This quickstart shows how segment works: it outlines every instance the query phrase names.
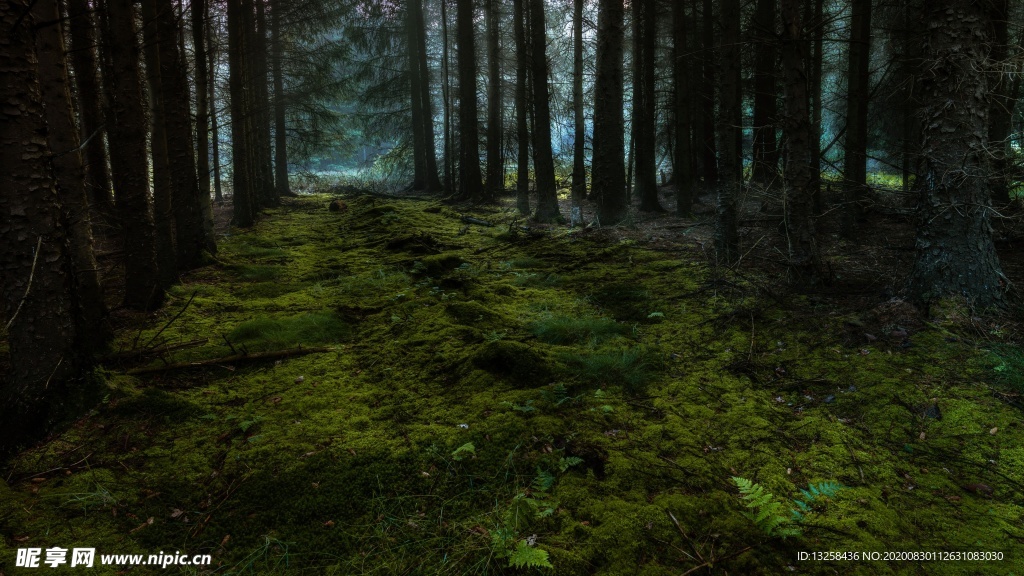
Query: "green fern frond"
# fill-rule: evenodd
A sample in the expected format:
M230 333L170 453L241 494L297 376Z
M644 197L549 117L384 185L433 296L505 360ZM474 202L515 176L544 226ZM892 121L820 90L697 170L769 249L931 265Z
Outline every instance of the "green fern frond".
M534 567L553 568L548 555L547 551L534 547L529 546L526 541L519 541L515 549L509 556L509 567L518 568L532 568Z
M547 492L554 486L555 480L555 476L551 473L538 467L537 470L537 475L533 481L532 486L535 491L542 492Z
M564 473L570 468L574 466L579 465L585 461L581 458L573 456L568 457L564 457L560 459L559 467L560 471Z
M786 537L800 535L800 529L792 525L792 519L784 515L785 506L761 485L741 477L732 477L733 482L737 485L747 508L752 511L743 513L749 519L763 532L769 536Z

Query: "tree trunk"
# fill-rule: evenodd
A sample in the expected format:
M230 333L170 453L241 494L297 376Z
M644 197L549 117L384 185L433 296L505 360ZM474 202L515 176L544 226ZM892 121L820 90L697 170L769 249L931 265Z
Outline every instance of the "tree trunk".
M254 106L251 112L255 142L256 164L258 168L258 187L262 206L276 206L280 202L275 183L273 168L273 156L271 140L271 105L269 93L269 81L270 77L268 39L268 24L265 11L265 0L255 0L255 27L250 29L253 33L253 50L250 54L252 58L253 79L250 89L255 98Z
M103 112L103 95L98 75L99 67L96 51L96 25L86 0L68 0L71 46L70 56L74 72L75 87L81 124L80 137L84 145L82 152L84 158L87 198L92 207L102 215L111 215L114 209L111 193L111 179L104 137L106 133Z
M807 11L813 25L813 55L811 61L811 69L809 75L809 83L811 114L810 160L811 172L811 185L815 214L821 214L824 209L821 191L821 146L822 124L822 84L824 21L824 0L809 0L813 5L813 18L810 17L811 10L810 5Z
M473 0L456 0L457 16L457 26L456 37L457 45L459 93L459 122L458 131L460 140L458 198L478 202L486 200L480 168L477 108L477 80Z
M531 68L533 83L533 106L535 118L535 124L533 132L533 155L538 203L534 218L538 222L556 222L561 219L557 201L554 166L551 139L551 125L549 103L548 68L546 53L546 23L544 9L544 0L530 0L531 44Z
M167 153L173 185L172 208L174 216L176 257L179 270L188 270L199 266L203 262L202 253L204 249L215 251L213 238L206 235L200 190L196 174L195 152L191 119L190 94L187 78L185 55L180 52L178 38L180 23L171 0L147 0L143 3L155 2L159 43L161 87L167 143Z
M196 154L200 207L203 219L204 235L208 247L216 248L214 241L213 218L210 188L211 175L209 153L210 116L209 110L207 58L206 54L207 0L191 0L192 34L195 58L196 130Z
M691 57L687 41L685 6L684 2L674 2L673 7L673 22L674 44L673 48L675 97L675 159L673 180L676 188L676 215L685 216L691 213L694 199L692 157L692 135L690 86L689 75Z
M443 147L444 159L444 177L443 186L449 193L455 189L454 161L452 147L453 143L452 124L452 108L450 90L450 67L447 7L448 0L440 0L441 9L442 39L442 91L444 114L444 143Z
M493 197L504 191L504 177L502 161L501 148L503 130L502 121L503 106L501 84L499 32L498 17L500 0L485 0L484 6L487 31L488 84L487 89L487 113L488 117L486 139L486 196Z
M624 5L622 0L599 0L594 108L594 135L592 163L592 193L596 201L599 221L605 225L616 224L626 216L627 207L625 191L626 179L623 161L625 153L623 115L624 85L623 54L624 32Z
M166 113L164 103L159 44L157 7L153 1L141 3L143 31L143 54L145 62L150 116L150 153L152 164L153 215L155 228L155 253L161 284L165 289L178 281L176 253L174 243L175 217L172 211L172 199L174 187L167 148Z
M663 211L658 198L657 180L656 137L655 53L656 41L656 5L654 0L634 0L633 5L634 40L633 61L634 74L633 85L633 105L632 114L633 136L632 140L635 153L636 185L636 193L640 198L640 209L644 211Z
M420 0L409 0L407 8L406 21L407 60L409 73L410 103L413 143L413 160L414 176L409 188L415 191L427 189L426 176L426 160L425 125L424 114L422 104L422 96L419 59L419 49L416 25L415 11L420 8Z
M785 106L784 131L786 135L789 160L785 174L785 196L784 219L788 249L790 283L796 286L806 287L817 285L821 280L819 259L812 217L814 196L812 187L811 150L811 127L808 103L806 67L804 57L806 46L801 19L801 0L782 0L782 14L784 30L782 50L785 90Z
M36 38L36 52L38 56L38 78L45 109L49 149L53 154L53 170L70 242L70 258L74 273L74 283L78 304L75 308L76 322L79 335L89 334L87 338L79 338L78 346L90 352L100 351L112 335L106 323L107 311L98 274L98 267L93 251L93 238L85 186L85 176L71 97L68 90L69 80L65 57L64 37L60 23L60 14L55 0L38 0L32 10L37 27Z
M1008 172L1009 167L1007 159L1010 152L1009 142L1010 138L1012 112L1017 100L1009 98L1011 85L1007 59L1009 46L1008 24L1009 16L1009 0L990 0L992 35L991 51L989 57L992 68L990 115L988 134L992 171L991 185L993 203L1002 206L1009 204L1010 200L1009 190L1012 179Z
M988 119L986 60L990 40L989 15L982 4L969 0L935 0L924 5L923 29L928 31L924 43L925 73L922 79L922 161L921 179L923 195L918 207L916 258L911 275L910 290L914 298L925 302L946 297L962 297L978 307L998 305L1004 301L1005 280L993 242L990 223L991 197L988 180L986 123Z
M517 208L520 214L524 216L530 214L529 187L529 134L527 113L529 105L529 101L527 97L527 81L529 73L529 58L525 30L523 0L513 0L513 10L516 51L516 83L515 94L518 150L517 159Z
M740 0L723 0L721 13L723 30L721 54L722 58L720 128L722 150L720 182L718 188L718 200L715 236L719 262L733 264L739 260L739 244L737 227L739 194L742 183L742 113L740 39Z
M0 70L4 70L4 80L0 85L0 100L5 104L0 113L0 165L4 166L5 185L0 186L0 210L4 223L0 228L0 265L4 280L0 288L0 313L9 347L10 373L0 384L0 450L6 452L44 429L61 409L68 391L64 383L81 363L74 346L76 335L72 312L74 297L66 231L62 224L56 185L50 165L52 155L46 139L47 128L37 75L30 6L28 0L8 0L0 4L0 26L3 30L3 47L0 51Z
M585 134L584 100L583 85L583 14L584 0L574 0L573 5L573 100L574 122L573 157L572 188L572 207L582 209L582 202L586 195Z
M715 101L716 75L716 57L717 51L715 45L714 13L712 0L703 0L702 27L702 66L704 91L701 95L702 109L702 147L702 175L705 187L713 187L717 185L718 177L718 153L716 141Z
M217 68L217 57L218 43L214 43L213 24L213 14L210 8L211 2L207 2L207 15L209 23L206 28L208 51L208 80L211 126L212 168L213 172L214 194L215 203L223 204L223 194L221 178L221 164L219 150L219 131L216 92L216 85L214 73Z
M756 52L755 57L753 115L753 159L751 180L765 188L772 186L778 177L778 152L776 134L777 99L776 76L776 0L758 0L751 35Z
M248 49L248 37L245 26L245 12L249 7L247 0L227 0L229 79L232 153L232 178L233 224L243 228L251 227L254 223L257 206L250 174L250 146L247 122L248 103L246 98L247 68L245 55Z
M105 40L110 59L110 69L104 69L105 89L110 102L109 127L112 176L118 216L122 226L125 269L125 306L134 309L150 310L159 307L165 295L160 285L155 256L153 218L149 201L148 171L149 165L146 153L146 125L142 99L142 91L134 13L131 0L107 0Z
M844 194L847 205L843 211L842 228L845 236L850 237L855 233L855 222L862 218L866 196L866 167L868 102L870 95L870 29L872 0L853 0L847 76L848 80L844 161Z

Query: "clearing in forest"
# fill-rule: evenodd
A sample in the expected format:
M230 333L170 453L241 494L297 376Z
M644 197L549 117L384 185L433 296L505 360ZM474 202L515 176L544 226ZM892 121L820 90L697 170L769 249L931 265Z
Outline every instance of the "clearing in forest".
M1018 369L944 329L942 317L927 325L896 301L856 314L817 298L779 296L750 277L709 265L694 244L591 229L525 228L508 211L474 210L471 224L454 207L431 201L351 195L344 211L328 212L326 196L289 200L248 231L234 230L221 241L216 263L188 274L162 310L123 329L102 372L111 389L99 408L12 461L0 489L0 569L13 565L14 547L94 547L102 554L210 553L214 565L187 573L434 574L504 574L552 566L554 574L807 573L1006 573L1023 564L1024 426L1000 375ZM1000 552L1002 561L798 561L799 551Z

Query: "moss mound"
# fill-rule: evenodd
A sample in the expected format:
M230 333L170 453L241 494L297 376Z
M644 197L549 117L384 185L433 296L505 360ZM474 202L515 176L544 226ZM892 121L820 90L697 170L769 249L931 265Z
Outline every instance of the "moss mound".
M553 374L550 360L526 344L507 340L489 342L477 350L472 359L474 365L501 379L505 380L515 385L525 387L537 387L548 384Z

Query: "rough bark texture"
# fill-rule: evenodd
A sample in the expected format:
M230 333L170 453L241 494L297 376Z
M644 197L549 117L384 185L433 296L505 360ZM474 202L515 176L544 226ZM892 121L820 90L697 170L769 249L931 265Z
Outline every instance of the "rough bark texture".
M161 285L166 288L177 282L177 259L174 244L174 215L172 209L172 199L174 186L167 151L166 120L163 93L156 5L152 2L143 2L141 8L143 19L143 52L146 65L146 79L149 92L148 97L150 117L150 152L152 164L153 215L155 230L155 252Z
M765 187L773 185L778 175L778 160L779 156L776 136L777 124L776 51L776 0L758 0L751 34L755 56L753 111L753 160L751 181Z
M573 157L572 186L572 207L581 207L586 194L585 135L584 99L583 88L583 10L584 0L574 0L573 7L573 100L574 122Z
M742 126L741 61L739 48L740 36L740 0L723 0L721 14L724 31L721 50L722 62L720 105L720 131L722 153L720 181L718 187L717 212L715 235L717 255L720 262L732 264L740 257L737 227L738 198L742 181Z
M989 18L982 3L969 0L936 0L923 5L926 34L923 53L928 62L922 77L920 118L922 122L922 165L920 176L923 194L918 207L918 227L915 263L911 274L910 289L912 296L921 301L953 296L962 297L981 307L1001 304L1004 297L1004 278L993 243L990 222L991 201L988 179L986 123L989 109L985 68L989 37Z
M514 29L516 49L516 85L515 89L517 140L517 209L521 215L528 215L530 211L529 190L529 144L528 113L529 102L527 96L527 82L529 71L528 64L529 58L525 35L523 0L513 0L513 7Z
M801 17L801 0L782 0L783 36L782 51L785 97L784 131L786 135L789 160L785 174L785 199L784 220L788 250L790 283L798 287L816 286L821 281L818 253L812 216L814 200L811 161L811 128L808 103L806 65L804 57L806 44Z
M209 153L209 144L210 122L207 59L206 52L207 0L191 0L191 14L195 69L196 121L196 148L197 176L199 191L199 203L202 216L206 246L215 252L216 246L214 240L212 204L210 190L211 175Z
M131 0L107 0L106 38L111 67L104 70L104 83L110 103L108 121L112 175L118 216L123 230L123 250L125 266L125 306L134 309L153 309L159 306L164 296L159 280L155 257L153 219L149 200L148 163L146 152L146 120L143 104L134 13Z
M673 177L676 189L676 213L681 216L690 214L693 205L694 191L692 135L691 109L692 105L690 96L691 86L689 75L691 57L688 49L685 10L684 2L675 2L673 6L673 28L674 42L673 53L674 65L673 69L675 90L675 160Z
M271 37L272 69L274 93L273 103L274 109L274 148L275 158L274 167L275 185L278 196L295 196L290 188L288 163L287 140L286 109L287 97L284 90L283 66L284 60L284 44L281 20L285 5L279 0L271 0Z
M702 80L703 91L701 95L701 132L700 136L702 141L701 152L701 173L706 187L714 186L718 182L717 146L716 141L715 100L717 55L714 12L712 0L703 0L702 17Z
M254 97L253 106L249 112L253 124L252 133L255 144L254 149L257 181L256 182L261 206L273 206L278 204L280 199L277 193L273 171L273 156L271 140L271 106L268 81L270 77L268 35L268 23L266 17L264 0L254 0L255 18L250 29L253 35L252 48L250 53L253 76L248 89Z
M5 452L44 428L54 414L59 413L67 378L71 376L77 364L74 349L73 295L66 232L62 222L46 132L46 123L37 75L29 2L25 0L9 0L0 4L0 68L5 74L0 89L0 163L4 168L5 185L0 187L0 241L4 248L0 253L0 317L10 349L11 371L0 384L0 451Z
M55 0L38 0L32 10L37 25L36 36L36 52L38 56L38 76L46 113L49 148L53 153L53 169L70 243L70 256L74 274L74 287L79 304L76 308L76 323L80 333L90 334L87 338L80 338L79 345L91 352L100 351L111 335L105 320L107 313L93 249L93 237L86 193L84 172L71 96L68 90L69 80L65 57L64 38L60 23L60 14Z
M426 160L425 127L422 97L418 47L415 12L419 7L421 0L409 0L407 8L406 21L407 61L409 73L409 87L413 145L413 165L414 171L413 180L409 188L417 191L426 189Z
M556 192L555 175L551 139L551 124L549 104L548 71L546 52L546 33L544 7L544 0L530 0L531 44L531 74L533 82L533 106L535 122L533 132L533 155L538 203L534 219L541 222L557 222L560 218Z
M486 0L484 5L487 30L487 56L488 66L487 107L486 158L486 174L485 183L487 196L492 197L504 191L504 174L502 154L502 136L504 132L502 123L503 109L500 64L500 48L499 39L501 35L498 28L500 0Z
M633 81L633 101L632 120L633 128L636 176L636 193L640 200L640 209L646 211L664 211L658 200L656 157L656 101L655 86L656 6L654 0L634 0L633 5L634 40L633 61L634 76Z
M821 191L821 146L822 124L822 85L824 22L824 0L809 0L807 11L813 33L813 48L810 66L808 90L811 110L810 164L811 168L811 185L814 201L814 208L815 214L822 214L823 206Z
M248 140L247 114L248 106L245 89L247 68L246 63L247 38L244 12L250 7L245 0L227 0L229 80L232 151L232 181L233 223L242 228L253 226L257 207L250 176L250 144Z
M206 28L208 51L208 81L210 108L211 130L212 165L215 202L219 204L223 203L223 193L221 177L221 167L219 149L219 126L217 110L216 87L214 72L216 68L218 46L213 33L213 15L208 1L207 8L208 24Z
M871 0L853 0L852 5L851 27L847 76L848 80L845 142L844 153L844 188L847 205L843 211L844 216L842 226L845 235L850 236L855 232L855 223L862 215L864 202L866 198L866 177L867 125L870 73L869 68L870 44Z
M627 208L625 191L626 181L623 159L625 153L623 115L623 76L624 8L622 0L600 0L598 17L594 119L594 148L592 162L592 194L596 199L599 222L604 225L616 224L625 217Z
M457 14L457 62L459 86L459 168L458 197L468 200L481 201L485 199L480 167L476 85L477 81L473 0L456 0Z
M96 51L95 20L86 0L68 0L67 7L69 15L71 46L70 54L78 102L81 141L86 143L82 151L85 166L86 188L88 201L100 214L111 214L113 210L112 187L106 147L101 85L99 81L99 66Z

